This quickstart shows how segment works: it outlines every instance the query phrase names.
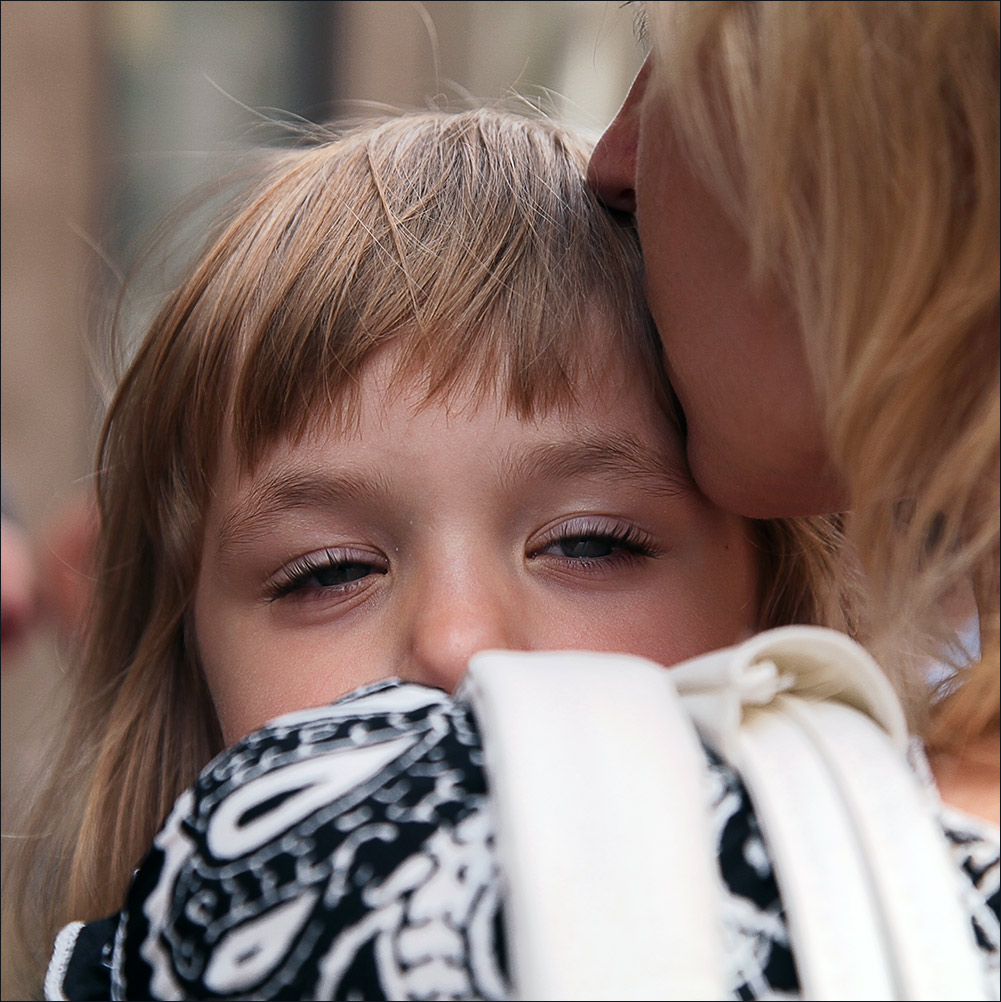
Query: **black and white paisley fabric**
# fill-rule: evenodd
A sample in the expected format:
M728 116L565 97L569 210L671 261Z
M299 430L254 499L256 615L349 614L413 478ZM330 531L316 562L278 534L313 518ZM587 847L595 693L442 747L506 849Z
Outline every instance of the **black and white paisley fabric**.
M724 940L730 968L728 974L733 999L799 999L798 981L784 914L770 860L744 785L731 767L706 747L712 791L711 813L724 894L721 910Z
M964 878L960 884L972 921L974 932L983 957L985 977L997 998L1001 981L1001 925L998 914L1001 909L1001 859L997 850L996 834L978 820L946 807L941 814L952 856Z
M125 909L111 920L67 927L57 942L46 986L48 999L502 999L510 996L502 924L502 879L498 869L478 731L469 709L436 690L390 680L358 691L333 705L283 716L217 757L176 806L133 882ZM724 890L722 912L728 947L732 999L798 999L795 965L771 863L745 789L732 769L707 750L712 784L712 813ZM998 951L998 843L980 831L966 830L951 817L947 829L995 994Z
M504 998L507 993L502 944L498 942L499 887L478 739L465 712L439 691L389 682L359 691L334 705L281 717L216 758L176 806L136 876L113 936L108 999L317 999ZM76 997L67 983L64 997Z

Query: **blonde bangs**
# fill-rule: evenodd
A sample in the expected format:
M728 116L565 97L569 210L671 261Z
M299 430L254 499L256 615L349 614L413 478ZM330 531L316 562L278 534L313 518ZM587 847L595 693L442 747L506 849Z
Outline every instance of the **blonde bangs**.
M356 417L355 388L374 354L391 344L398 348L395 376L402 386L421 379L430 401L471 384L480 394L495 391L522 417L569 405L585 380L601 378L610 339L635 351L667 413L671 409L658 342L644 307L641 264L632 226L601 208L583 181L589 147L553 124L489 110L452 115L431 113L387 120L309 150L283 155L212 247L188 288L195 294L182 322L198 343L185 411L195 424L185 438L209 445L219 440L218 400L228 399L234 445L242 462L253 465L267 445L282 436L300 437L315 419Z

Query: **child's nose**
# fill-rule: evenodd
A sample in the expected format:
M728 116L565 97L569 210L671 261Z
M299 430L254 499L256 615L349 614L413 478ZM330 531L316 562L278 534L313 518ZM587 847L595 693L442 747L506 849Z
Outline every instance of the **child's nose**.
M468 580L430 588L421 598L420 607L413 617L409 656L401 675L408 680L453 691L463 679L471 655L485 649L523 649L527 647L523 626L524 616L519 613L514 596L501 584L483 580L473 581Z

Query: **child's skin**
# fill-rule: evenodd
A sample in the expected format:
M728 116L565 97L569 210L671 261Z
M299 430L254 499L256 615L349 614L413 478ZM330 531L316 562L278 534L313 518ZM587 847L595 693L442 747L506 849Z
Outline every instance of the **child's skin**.
M427 400L420 388L390 386L393 350L367 368L360 384L358 420L344 431L336 413L318 421L303 441L277 443L249 475L239 475L233 449L224 445L208 518L194 610L198 648L227 744L282 713L334 700L361 685L392 676L453 690L473 653L486 648L611 650L631 652L668 665L735 641L754 629L757 614L756 563L745 521L716 509L696 490L687 472L680 435L644 388L648 383L608 336L598 333L587 347L610 360L596 384L580 386L575 405L529 420L520 418L496 396L463 391L447 401Z

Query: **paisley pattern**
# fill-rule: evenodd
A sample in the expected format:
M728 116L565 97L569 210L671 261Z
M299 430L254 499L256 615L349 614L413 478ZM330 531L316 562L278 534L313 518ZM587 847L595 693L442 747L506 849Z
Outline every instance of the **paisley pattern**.
M981 951L987 984L992 987L996 998L1001 988L1001 924L998 919L1001 908L1001 860L996 842L987 826L961 813L945 808L943 812L944 827L953 859L966 879L961 882L966 902L971 915L974 932Z
M181 999L503 999L509 995L501 917L501 879L497 869L479 736L469 710L439 691L389 680L358 691L335 704L282 717L222 754L205 769L197 784L180 799L134 879L124 911L102 922L66 927L57 943L46 984L46 998ZM734 771L707 750L712 781L712 813L725 892L722 907L729 954L731 997L737 999L797 999L796 971L769 857L743 786ZM998 949L998 844L954 824L947 831L968 887L971 914L996 986Z
M476 736L465 715L439 691L382 683L334 705L281 718L216 759L177 806L136 878L119 925L113 964L115 998L499 998L506 990L495 939L497 884L487 803Z

